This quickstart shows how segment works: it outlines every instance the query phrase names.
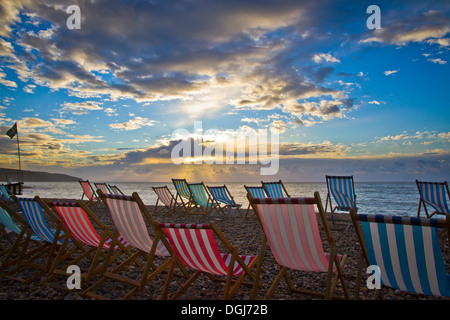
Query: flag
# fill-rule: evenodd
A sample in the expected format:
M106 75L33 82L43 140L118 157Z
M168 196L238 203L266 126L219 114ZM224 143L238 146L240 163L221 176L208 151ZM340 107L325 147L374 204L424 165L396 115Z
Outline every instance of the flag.
M7 134L11 139L18 133L17 128L17 123L16 123L6 132L6 136Z

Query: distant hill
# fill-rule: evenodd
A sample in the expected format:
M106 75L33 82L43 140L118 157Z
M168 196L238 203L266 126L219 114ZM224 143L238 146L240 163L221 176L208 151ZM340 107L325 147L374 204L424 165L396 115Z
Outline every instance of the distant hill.
M22 170L23 174L23 178L24 182L45 182L50 181L48 182L55 181L76 181L80 179L79 178L64 174L44 172L34 171ZM7 178L11 178L13 182L17 182L17 174L18 170L10 169L0 168L0 181L5 182L7 181Z

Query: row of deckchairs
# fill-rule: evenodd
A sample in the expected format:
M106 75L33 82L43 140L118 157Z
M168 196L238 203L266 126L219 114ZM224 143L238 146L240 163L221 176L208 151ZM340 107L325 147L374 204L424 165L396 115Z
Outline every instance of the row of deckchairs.
M109 209L117 231L111 232L81 200L75 203L53 202L36 197L32 199L19 199L23 217L12 210L4 202L0 203L0 221L2 225L15 232L18 236L13 246L6 252L0 270L12 266L14 271L23 266L40 267L41 272L36 275L49 275L40 283L47 283L63 273L68 265L79 263L82 258L91 261L88 271L84 273L86 284L96 275L100 277L82 293L93 298L102 298L96 291L108 280L121 281L133 288L125 298L130 298L168 268L168 275L160 297L167 298L176 266L181 272L181 276L190 279L170 298L178 298L203 272L214 278L225 275L224 298L230 298L248 275L253 282L253 299L258 297L265 252L268 246L281 270L264 297L270 298L283 278L293 292L316 294L325 298L349 298L344 271L347 258L345 254L339 254L335 240L329 228L319 193L315 192L313 198L289 198L253 197L249 191L247 195L264 232L263 242L258 255L244 256L237 254L238 248L232 246L215 224L203 225L159 223L155 221L136 193L131 196L106 194L97 189L99 196ZM448 276L437 236L439 229L450 229L450 217L446 215L446 221L437 219L357 214L355 209L351 207L350 212L361 247L360 261L357 279L357 297L364 263L380 268L380 285L408 291L446 297L450 295ZM327 274L324 292L310 292L296 288L288 274L289 269ZM143 268L141 278L137 280L121 274L131 263ZM320 218L329 252L325 252L318 226L317 212ZM45 221L44 211L55 220L56 228L52 230ZM120 255L125 255L125 260L113 268L108 268ZM45 264L39 266L32 261L46 254ZM215 238L222 242L227 250L226 254L221 254ZM145 220L156 234L152 240L145 226ZM339 282L343 296L334 294ZM80 254L73 260L68 259L78 250ZM99 227L100 233L94 232L93 224ZM381 286L374 295L380 298ZM192 275L187 274L190 269L196 270ZM232 278L237 278L233 285Z
M30 279L17 279L29 284L41 276L40 285L50 284L61 276L67 277L68 266L75 266L87 260L88 266L82 274L84 290L81 295L99 299L104 298L101 294L103 285L108 281L121 282L131 288L123 298L127 299L145 288L151 281L164 272L168 274L166 283L161 293L161 298L166 299L170 293L169 287L174 275L186 278L186 283L170 298L177 298L187 289L200 274L205 273L216 280L216 276L225 278L224 298L229 299L247 276L254 280L253 270L257 256L237 255L237 248L231 245L215 223L198 225L194 224L163 224L156 222L136 192L130 196L106 194L99 189L95 191L108 208L115 226L115 231L101 221L84 201L68 202L54 202L37 196L32 199L19 198L22 215L16 212L0 200L0 224L18 235L13 245L2 252L0 256L5 256L0 263L0 271L11 277L24 267L38 268L38 272ZM140 276L136 278L128 275L129 266L133 264L140 268ZM46 218L51 219L56 228L51 228ZM187 270L187 267L195 270L191 276ZM44 263L38 264L38 258L44 258ZM174 272L176 267L180 270L180 275ZM150 235L149 229L153 231L154 237ZM187 242L179 239L190 239Z
M89 180L79 180L83 193L82 192L81 200L86 198L88 207L95 205L100 204L100 199L96 191L96 190L100 190L106 194L112 194L123 195L123 193L118 186L105 183L94 183L94 187Z
M208 215L213 209L220 214L229 215L232 209L236 209L239 214L242 215L240 210L241 204L236 203L226 185L220 186L206 186L203 182L199 183L189 183L184 179L172 179L173 184L176 191L175 197L167 186L152 187L157 196L155 208L155 213L165 211L168 215L182 209L187 215L194 214Z

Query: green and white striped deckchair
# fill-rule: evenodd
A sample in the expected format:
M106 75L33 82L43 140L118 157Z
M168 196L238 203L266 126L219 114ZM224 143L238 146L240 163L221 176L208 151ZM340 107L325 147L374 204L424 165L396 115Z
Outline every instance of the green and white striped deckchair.
M427 217L431 217L435 214L444 214L442 215L450 214L450 210L447 204L447 199L450 199L450 194L448 186L447 181L441 182L424 182L416 180L416 184L419 192L420 198L417 216L419 218L422 204ZM427 209L427 205L432 207L435 211L430 215Z
M188 186L191 192L192 199L191 199L189 208L187 214L191 214L193 209L199 213L205 215L211 212L212 209L214 209L220 213L224 213L223 212L222 208L213 202L213 198L212 198L203 182L199 183L189 183Z
M357 277L356 297L358 297L362 268L364 261L373 268L379 268L380 284L392 288L410 292L436 296L450 297L450 275L445 273L445 265L438 238L438 229L443 229L449 231L450 222L449 215L446 216L447 221L440 219L421 218L406 216L378 215L357 214L353 208L350 213L361 245L360 263ZM381 298L381 286L376 291L375 298Z

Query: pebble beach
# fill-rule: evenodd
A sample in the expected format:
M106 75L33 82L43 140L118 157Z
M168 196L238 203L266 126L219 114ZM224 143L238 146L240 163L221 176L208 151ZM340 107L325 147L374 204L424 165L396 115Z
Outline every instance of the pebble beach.
M234 211L227 217L213 213L206 216L194 215L188 216L177 214L154 213L154 206L147 205L148 209L152 213L155 220L164 223L199 223L203 224L213 222L217 225L232 245L238 247L238 254L255 255L259 253L262 236L262 230L257 219L252 215L246 219ZM23 284L20 279L25 280L30 278L36 273L36 269L24 267L11 277L5 269L0 274L0 300L91 300L80 293L87 287L87 283L79 290L70 291L64 288L67 278L61 277L56 281L56 285L38 285L42 277L28 284ZM331 222L331 218L328 214L328 219L332 233L336 241L338 254L346 254L348 258L344 271L347 286L352 299L354 299L354 290L358 264L359 250L359 245L349 214L339 214L340 223L335 225ZM200 276L188 290L178 300L217 300L222 298L223 290L223 283L211 281L207 276ZM299 287L323 293L325 286L326 274L321 274L295 271L291 270L289 274L293 283ZM257 293L260 298L264 295L278 273L279 269L269 249L265 253L261 276L261 287ZM144 290L136 293L131 300L158 300L166 280L166 275L164 272L147 285ZM130 288L124 284L113 281L108 281L98 291L104 298L116 300L123 298ZM404 292L387 288L383 290L385 300L448 300L448 299ZM310 300L319 298L290 292L283 280L273 295L271 300ZM233 296L231 300L252 300L252 285L242 284ZM96 215L113 230L114 228L108 209L103 205L99 205L92 208ZM359 300L373 300L374 291L367 288L365 283L367 276L363 275ZM447 234L443 233L440 240L447 267L450 255ZM185 280L179 277L173 277L169 290L169 296L179 288ZM126 271L128 276L137 279L141 273L140 267L133 267ZM2 251L11 244L3 234L0 240ZM342 287L338 284L334 293L338 296L342 296ZM240 209L245 214L246 206ZM327 253L327 245L324 241L324 248ZM153 230L149 230L150 235L154 234Z

